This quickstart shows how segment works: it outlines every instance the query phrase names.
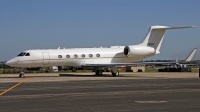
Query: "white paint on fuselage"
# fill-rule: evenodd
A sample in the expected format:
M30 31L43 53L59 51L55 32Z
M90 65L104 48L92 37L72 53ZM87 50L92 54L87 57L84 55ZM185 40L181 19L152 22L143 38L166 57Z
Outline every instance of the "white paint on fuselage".
M15 67L40 67L59 66L69 66L80 67L81 65L88 64L102 64L121 63L127 63L134 62L151 56L153 55L145 56L137 56L129 57L125 56L123 50L125 49L123 48L74 48L70 49L59 49L39 50L27 50L23 52L30 53L30 56L19 56L12 59L7 62L7 64L10 64L10 66ZM43 55L44 53L49 55L49 57L48 59L46 55L45 57L46 57L45 59ZM74 56L75 54L79 56L76 59ZM82 54L85 54L85 58L81 57ZM89 57L89 53L93 55L93 57ZM96 57L96 54L100 54L100 57ZM58 58L58 54L62 56L62 58ZM70 55L70 58L67 58L66 55Z

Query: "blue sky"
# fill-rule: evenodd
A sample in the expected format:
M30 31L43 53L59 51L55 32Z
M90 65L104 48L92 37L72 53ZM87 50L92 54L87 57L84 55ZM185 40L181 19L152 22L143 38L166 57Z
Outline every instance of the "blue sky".
M139 44L143 40L147 33L150 26L155 25L178 26L188 26L192 25L197 26L197 28L167 31L161 48L161 54L148 59L177 59L185 59L192 50L193 48L197 48L197 52L195 55L194 59L200 59L200 12L200 0L0 0L0 61L5 61L17 55L22 51L29 49L49 49L61 47L71 48L88 47L98 47L102 46L105 47L115 45L128 45Z

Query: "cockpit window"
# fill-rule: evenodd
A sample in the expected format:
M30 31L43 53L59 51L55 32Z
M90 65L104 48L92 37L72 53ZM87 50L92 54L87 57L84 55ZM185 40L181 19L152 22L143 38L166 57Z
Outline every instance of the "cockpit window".
M26 53L25 57L26 56L30 56L30 53Z
M19 56L23 56L27 53L23 52L18 55Z

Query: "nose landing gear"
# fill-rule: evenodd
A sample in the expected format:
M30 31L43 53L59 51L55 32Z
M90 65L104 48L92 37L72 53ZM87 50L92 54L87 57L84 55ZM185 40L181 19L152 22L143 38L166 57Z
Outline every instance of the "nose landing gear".
M19 73L19 78L25 78L25 75L24 74L26 69L22 68L20 74Z
M25 76L24 77L24 72L22 71L21 73L20 71L19 78L24 78Z

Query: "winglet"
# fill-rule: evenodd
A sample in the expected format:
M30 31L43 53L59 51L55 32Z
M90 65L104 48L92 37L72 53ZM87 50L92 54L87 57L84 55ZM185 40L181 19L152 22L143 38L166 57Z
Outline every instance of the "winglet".
M194 48L194 49L190 54L185 60L185 62L187 62L191 61L197 49L198 48Z

